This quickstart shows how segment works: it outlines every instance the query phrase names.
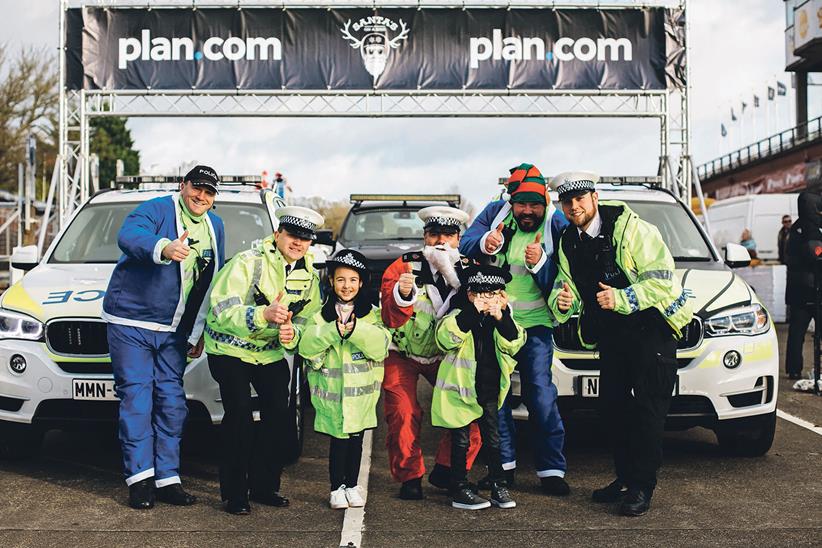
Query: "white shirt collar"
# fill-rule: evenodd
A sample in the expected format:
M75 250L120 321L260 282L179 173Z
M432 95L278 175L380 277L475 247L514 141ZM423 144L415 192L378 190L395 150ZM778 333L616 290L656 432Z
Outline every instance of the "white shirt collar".
M597 209L594 217L588 227L585 231L591 238L596 238L600 234L602 225L602 219ZM580 235L584 232L578 227L577 228Z

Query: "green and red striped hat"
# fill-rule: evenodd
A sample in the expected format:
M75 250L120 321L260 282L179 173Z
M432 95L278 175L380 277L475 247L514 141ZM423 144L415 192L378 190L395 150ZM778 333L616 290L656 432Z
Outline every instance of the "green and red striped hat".
M546 182L539 169L531 164L523 163L518 166L510 169L510 176L506 184L507 186L506 199L513 203L516 202L524 202L539 203L543 205L547 205L546 198Z

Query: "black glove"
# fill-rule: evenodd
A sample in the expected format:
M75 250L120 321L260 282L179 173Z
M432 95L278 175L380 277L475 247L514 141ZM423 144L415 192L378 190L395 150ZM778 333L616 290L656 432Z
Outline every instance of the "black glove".
M517 337L517 332L516 325L510 312L510 306L509 306L502 310L502 318L496 322L496 329L506 340L511 341L515 340Z
M480 321L480 315L473 304L474 303L467 303L459 312L456 317L457 324L461 331L468 332L479 325Z

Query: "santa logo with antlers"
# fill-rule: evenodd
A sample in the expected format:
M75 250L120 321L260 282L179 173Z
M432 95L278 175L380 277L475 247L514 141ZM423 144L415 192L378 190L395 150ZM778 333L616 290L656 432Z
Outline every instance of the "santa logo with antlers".
M409 30L402 18L396 23L390 19L376 15L363 18L352 24L352 20L348 20L341 30L343 37L348 40L352 48L359 50L364 62L366 69L375 81L384 72L391 50L399 47L401 42L407 39ZM360 39L351 34L351 30L361 35ZM394 36L389 38L389 33L398 33Z

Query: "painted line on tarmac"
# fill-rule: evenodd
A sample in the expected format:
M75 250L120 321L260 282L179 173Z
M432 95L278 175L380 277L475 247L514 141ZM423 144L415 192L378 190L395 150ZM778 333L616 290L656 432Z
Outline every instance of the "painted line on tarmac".
M340 545L341 548L360 548L362 541L362 533L364 522L365 507L359 508L348 508L345 512L341 534ZM360 469L358 480L358 485L367 504L368 496L368 487L372 448L373 442L373 430L367 430L364 435Z
M779 409L778 408L776 412L778 417L788 421L799 426L809 430L819 435L822 435L822 426L817 426L812 423L800 418L796 417L785 412Z

